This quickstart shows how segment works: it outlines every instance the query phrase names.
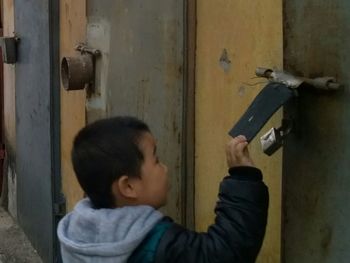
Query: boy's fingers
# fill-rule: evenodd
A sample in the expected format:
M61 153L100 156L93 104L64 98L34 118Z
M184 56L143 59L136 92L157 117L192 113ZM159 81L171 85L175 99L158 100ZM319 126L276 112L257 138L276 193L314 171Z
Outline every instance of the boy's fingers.
M248 144L248 142L244 141L239 143L238 143L236 147L236 150L237 154L239 157L243 157L245 154L245 150Z
M238 137L243 140L246 141L247 141L246 137L243 135L239 135Z
M246 141L246 137L242 135L240 135L232 139L238 142Z
M241 135L234 138L229 141L226 148L227 162L229 167L244 166L254 166L254 164L249 155L248 144L246 137Z
M228 146L231 147L236 147L236 146L238 143L246 141L246 137L242 135L238 135L240 136L235 137L229 141Z

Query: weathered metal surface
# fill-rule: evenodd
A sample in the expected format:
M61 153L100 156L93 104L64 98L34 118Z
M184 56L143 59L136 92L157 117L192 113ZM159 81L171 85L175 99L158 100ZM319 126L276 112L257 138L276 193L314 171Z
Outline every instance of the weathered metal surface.
M196 62L195 145L195 205L196 209L195 218L197 230L206 230L208 225L213 222L215 203L217 199L219 183L227 173L227 166L225 158L225 146L229 139L226 132L242 115L261 89L263 85L254 84L261 81L252 78L256 67L262 65L272 68L282 68L282 4L281 0L255 1L237 1L197 0L197 41ZM267 157L261 150L260 142L257 138L250 144L250 152L257 166L263 170L264 180L268 185L270 190L270 204L268 226L264 244L257 262L279 262L280 258L281 178L281 150L272 157ZM271 127L280 125L281 113L279 111L263 130L265 132Z
M73 90L80 90L85 88L92 84L94 77L94 69L93 56L89 54L80 55L75 57L63 57L61 64L61 76L62 82L64 89L68 91Z
M172 187L167 206L163 211L179 222L183 222L184 209L182 164L183 114L183 74L184 10L184 0L142 1L110 1L88 0L88 11L87 44L101 50L101 58L96 60L96 73L95 92L89 99L87 105L87 118L89 122L102 117L118 115L134 115L146 121L149 125L158 142L159 155L163 162L168 164Z
M58 11L53 4L43 0L37 1L18 0L14 2L15 22L15 31L21 38L21 43L18 47L18 58L15 69L16 91L16 143L17 202L18 220L21 226L42 258L44 262L53 262L53 236L55 232L53 213L53 178L57 176L56 165L57 160L54 147L57 136L55 130L57 122L55 108L57 96L58 70L56 57L58 53L54 50L57 46L57 36L53 34L58 30L58 25L53 25L52 17L57 17Z
M284 68L292 73L306 77L335 76L341 84L344 84L344 89L330 94L312 91L300 92L299 98L286 109L285 116L295 115L296 132L288 137L284 148L283 189L284 194L283 247L283 262L291 263L296 262L349 262L350 256L350 230L348 226L350 215L350 193L349 189L350 181L349 171L350 167L350 121L350 92L349 85L350 77L349 73L350 61L349 49L350 43L350 2L346 0L313 0L295 1L284 1Z

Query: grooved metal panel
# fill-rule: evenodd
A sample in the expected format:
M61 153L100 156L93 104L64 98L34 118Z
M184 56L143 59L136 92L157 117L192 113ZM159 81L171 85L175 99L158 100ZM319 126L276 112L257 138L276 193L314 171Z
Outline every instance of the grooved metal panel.
M53 162L53 139L58 137L51 131L54 127L53 119L57 118L57 107L54 112L53 101L57 100L57 84L53 82L53 76L58 76L53 70L52 65L55 61L52 55L53 37L51 30L51 16L50 12L54 2L41 0L15 0L14 4L15 16L15 31L20 40L18 47L18 61L15 66L16 96L16 155L17 189L17 206L19 223L34 246L38 251L44 262L53 262L53 235L55 231L53 215L53 195L52 178L56 172Z
M149 125L158 142L159 155L163 162L168 165L172 187L165 213L171 216L178 222L184 222L184 209L182 157L183 123L183 72L184 56L183 52L184 32L184 0L142 1L110 1L88 0L88 18L87 35L88 45L102 50L102 56L97 60L96 77L96 91L89 99L87 103L87 117L89 122L102 117L120 115L134 115L146 121Z
M350 216L350 178L349 174L350 166L350 91L349 86L350 76L349 72L350 62L350 2L346 0L313 0L295 1L284 1L284 43L285 69L307 77L328 76L337 77L338 81L344 85L344 89L338 92L330 93L323 93L305 90L300 93L299 99L287 107L285 111L286 116L296 115L296 130L288 139L284 148L283 189L284 195L283 244L283 262L291 263L296 262L331 262L344 263L350 261L350 229L348 225Z

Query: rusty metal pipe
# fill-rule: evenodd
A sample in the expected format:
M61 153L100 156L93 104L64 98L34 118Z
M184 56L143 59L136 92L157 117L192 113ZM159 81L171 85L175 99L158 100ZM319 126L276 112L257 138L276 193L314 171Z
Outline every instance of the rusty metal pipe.
M73 90L79 90L83 89L93 82L94 77L94 73L93 58L90 54L86 54L75 57L63 57L61 65L61 76L62 82L64 89L68 91Z

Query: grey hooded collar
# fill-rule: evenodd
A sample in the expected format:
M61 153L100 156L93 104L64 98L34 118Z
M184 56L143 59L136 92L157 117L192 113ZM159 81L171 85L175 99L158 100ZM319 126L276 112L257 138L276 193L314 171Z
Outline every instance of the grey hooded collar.
M93 209L89 199L82 199L76 206L73 211L65 216L59 223L57 233L61 243L61 247L63 262L75 263L80 262L111 262L118 263L127 262L128 258L145 237L155 224L160 221L163 216L160 212L149 206L131 206L113 209Z

